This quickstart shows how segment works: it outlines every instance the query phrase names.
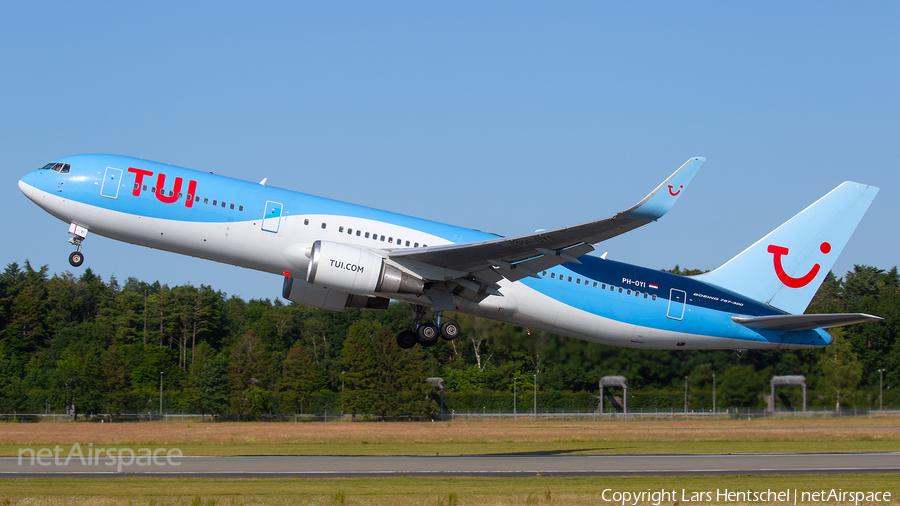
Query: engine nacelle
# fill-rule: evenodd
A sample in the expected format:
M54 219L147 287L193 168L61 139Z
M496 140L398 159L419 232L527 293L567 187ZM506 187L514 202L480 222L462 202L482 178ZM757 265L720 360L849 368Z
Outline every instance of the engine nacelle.
M330 290L312 285L302 280L295 280L289 277L284 277L282 297L291 301L306 305L341 312L345 307L377 309L387 309L391 299L379 297L369 297Z
M399 269L386 263L384 258L372 252L354 246L326 241L316 241L310 251L307 275L307 281L312 285L331 290L360 295L372 295L376 293L401 293L419 295L424 292L424 280L403 272Z

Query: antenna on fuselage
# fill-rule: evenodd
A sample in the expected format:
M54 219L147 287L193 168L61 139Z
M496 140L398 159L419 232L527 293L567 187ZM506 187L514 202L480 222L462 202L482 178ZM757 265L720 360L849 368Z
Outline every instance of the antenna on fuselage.
M267 177L261 180L259 184L265 186L266 180L267 182Z

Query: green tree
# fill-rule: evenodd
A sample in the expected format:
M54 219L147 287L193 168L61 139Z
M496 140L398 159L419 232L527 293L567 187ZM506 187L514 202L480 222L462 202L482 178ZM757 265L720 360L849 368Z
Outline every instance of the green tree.
M228 363L227 356L223 353L208 362L198 377L197 387L200 403L201 415L208 413L215 414L222 414L227 404L230 388L228 377Z
M101 369L103 377L103 390L108 411L112 414L119 414L123 412L130 387L130 381L128 368L124 356L116 346L111 346L103 356Z
M376 368L377 364L370 334L373 330L373 324L369 322L358 322L351 326L347 337L343 344L342 362L345 370L341 373L344 384L341 394L341 402L344 410L350 412L355 420L356 414L365 414L372 413L375 409L375 383L377 379Z
M98 410L101 405L101 398L100 353L94 345L83 342L78 342L71 345L63 352L61 360L57 364L57 373L61 382L67 386L68 393L67 401L73 409L73 415L76 420L79 411L83 413Z
M832 342L824 349L819 358L819 364L822 370L822 377L818 383L819 390L823 392L827 398L835 400L836 412L840 412L840 402L841 396L852 398L852 394L858 385L862 375L862 365L858 362L856 354L852 351L850 342L846 338L842 328L831 329Z
M283 368L280 386L282 397L295 411L302 411L303 403L308 400L313 390L315 382L315 367L301 342L298 341L293 345L283 363Z
M752 366L736 365L726 370L722 375L720 390L717 394L723 407L749 407L753 408L760 407L763 402L761 395L765 390L765 379L755 371Z

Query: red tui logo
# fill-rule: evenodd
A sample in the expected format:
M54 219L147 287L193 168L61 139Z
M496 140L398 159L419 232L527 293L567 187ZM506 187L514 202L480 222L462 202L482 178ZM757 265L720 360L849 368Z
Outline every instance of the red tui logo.
M673 185L668 185L668 187L670 195L675 196L677 196L683 188L683 185L680 185L678 190L677 191L673 191Z
M774 268L779 279L782 283L791 288L800 288L806 286L814 279L822 268L817 262L808 273L801 277L797 278L789 276L783 268L782 257L790 252L788 248L774 245L769 245L767 251L773 254ZM820 251L824 254L828 254L831 250L831 246L827 241L820 244Z

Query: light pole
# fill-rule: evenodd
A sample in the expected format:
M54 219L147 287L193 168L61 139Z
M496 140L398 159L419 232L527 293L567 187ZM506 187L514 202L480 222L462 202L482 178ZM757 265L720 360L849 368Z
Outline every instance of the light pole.
M159 412L161 416L162 414L162 408L163 388L163 373L164 372L160 371L160 391Z
M713 388L713 399L712 397L713 405L713 413L715 416L716 410L716 374L712 372Z
M684 414L687 415L688 411L688 382L689 376L686 375L684 378L685 386L684 407Z
M536 373L532 376L534 376L534 400L533 405L535 422L536 420L536 400L537 386Z
M886 369L881 368L877 370L880 374L880 378L879 401L879 410L883 412L883 373Z
M517 420L517 398L516 400L517 392L517 379L514 375L514 420Z
M344 375L345 371L341 371L341 422L343 422L344 406L344 397L345 399L344 390Z

